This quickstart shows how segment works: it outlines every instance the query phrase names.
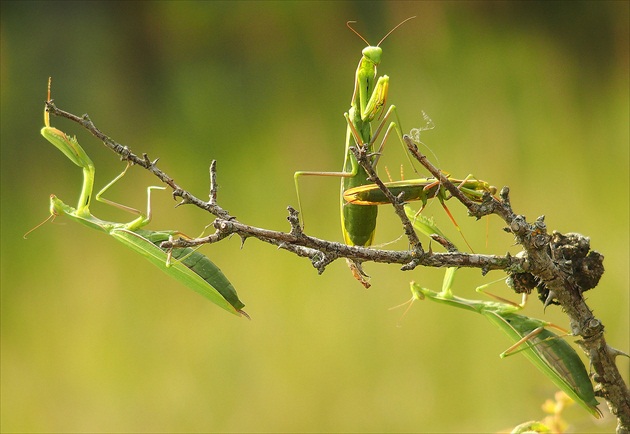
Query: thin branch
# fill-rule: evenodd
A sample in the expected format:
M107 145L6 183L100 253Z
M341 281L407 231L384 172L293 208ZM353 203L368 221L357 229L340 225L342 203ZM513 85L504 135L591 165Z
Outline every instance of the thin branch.
M522 259L508 254L504 256L472 254L458 252L436 253L428 253L418 256L412 251L394 251L347 245L342 243L323 240L303 234L288 233L259 228L242 223L235 219L227 220L218 218L214 221L215 233L206 237L188 240L182 239L162 243L162 247L166 248L177 247L193 247L203 244L216 242L232 234L237 234L243 238L252 237L286 250L290 247L302 246L325 257L346 258L362 262L372 262L398 264L408 267L412 266L443 267L456 267L479 268L485 271L498 270L510 270L510 272L521 272L525 264ZM297 212L289 207L290 214L297 216ZM303 254L302 256L313 256Z
M172 194L174 198L181 197L181 204L192 204L213 214L218 217L228 219L232 218L228 212L211 201L205 202L197 198L193 195L176 184L174 180L164 172L157 167L157 160L150 161L147 154L143 154L142 159L133 153L129 148L118 143L103 133L96 127L87 114L80 117L65 111L58 109L52 101L46 102L46 110L52 115L66 118L77 123L87 130L93 135L103 142L105 146L109 148L114 152L120 155L121 160L125 161L129 161L148 170L173 190Z
M489 193L484 193L483 203L477 204L470 199L455 185L445 176L441 170L436 167L429 161L425 155L421 153L416 145L409 135L404 135L403 139L410 152L440 183L443 186L468 209L470 215L474 216L478 219L489 214L497 214L505 220L509 220L509 215L513 215L508 199L502 203L497 200Z

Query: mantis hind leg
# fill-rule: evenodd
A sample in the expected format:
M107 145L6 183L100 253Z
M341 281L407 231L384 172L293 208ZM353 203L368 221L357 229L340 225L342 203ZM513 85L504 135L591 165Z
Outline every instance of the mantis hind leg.
M139 216L138 218L129 223L128 229L133 230L141 227L149 223L152 214L151 207L151 190L156 189L164 190L167 187L155 186L149 186L147 189L147 209L146 213L132 207L118 203L102 197L102 195L124 176L132 165L132 163L128 162L124 170L98 192L94 198L98 201Z
M300 216L300 221L303 228L304 228L305 224L303 216L301 200L299 192L299 178L302 176L322 176L329 177L348 178L356 176L356 172L332 172L310 171L298 171L294 173L294 180L297 198L298 204L298 209Z

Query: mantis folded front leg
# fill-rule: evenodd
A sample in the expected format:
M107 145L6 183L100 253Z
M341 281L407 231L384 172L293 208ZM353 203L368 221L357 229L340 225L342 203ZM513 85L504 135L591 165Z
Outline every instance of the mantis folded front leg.
M591 381L584 364L574 349L561 337L550 331L547 327L553 327L565 331L546 321L517 314L522 307L525 300L519 305L495 296L496 301L470 300L455 296L451 291L456 268L448 268L445 274L442 291L438 293L411 282L412 297L410 301L428 299L438 303L463 309L481 314L505 333L515 344L500 355L502 358L514 353L521 352L558 387L596 418L601 417ZM480 287L477 292L483 292Z
M205 297L220 307L233 314L247 316L242 309L244 305L239 299L233 286L217 266L204 255L189 248L166 250L161 248L160 244L181 233L173 230L157 231L141 229L151 221L150 193L154 189L164 189L164 187L151 186L147 190L147 210L146 214L127 206L121 205L101 197L103 193L124 176L130 165L129 163L124 171L108 184L95 196L97 200L139 215L136 219L126 223L121 223L102 220L92 215L89 209L93 192L95 172L94 165L76 139L67 135L56 128L50 126L49 114L45 109L44 116L45 126L41 129L41 134L75 164L83 169L83 182L80 197L76 208L69 206L54 195L50 196L50 206L51 218L60 215L64 215L86 226L104 232L141 255L169 275ZM50 101L50 78L48 88L48 101ZM178 260L169 262L171 256Z
M349 245L364 246L372 245L375 232L378 208L374 206L358 206L346 203L343 198L344 191L370 183L367 173L359 164L349 148L353 146L361 146L366 145L372 159L371 164L376 167L380 153L391 130L395 129L402 143L402 137L399 126L401 121L389 122L390 117L394 115L398 118L395 106L390 105L373 136L371 122L382 114L388 95L389 77L385 75L377 79L377 67L381 61L382 50L379 45L395 30L414 16L405 20L392 29L376 46L372 46L348 24L349 28L359 36L368 46L362 50L362 56L356 71L354 83L354 90L349 111L344 114L347 124L343 170L339 172L323 172L301 171L296 172L294 177L298 199L298 205L301 211L298 183L299 177L308 175L341 177L341 215L342 231L345 243ZM365 287L370 286L357 264L349 262L354 275ZM378 134L387 125L380 147L376 150L375 144Z

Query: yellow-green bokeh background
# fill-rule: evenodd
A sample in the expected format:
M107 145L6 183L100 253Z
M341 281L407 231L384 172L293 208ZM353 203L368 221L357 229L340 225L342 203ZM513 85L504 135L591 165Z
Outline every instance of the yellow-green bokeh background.
M22 239L24 233L46 217L51 192L74 205L80 184L80 171L39 135L47 76L53 76L53 96L59 107L78 114L87 112L102 130L138 153L146 152L181 185L202 198L207 196L209 162L218 159L221 204L246 224L287 231L286 205L296 205L292 176L295 170L339 170L355 67L364 44L344 26L348 19L373 43L404 18L418 15L385 42L380 72L391 76L389 102L397 104L405 131L421 124L421 110L429 114L437 126L422 137L438 156L442 168L457 176L473 173L497 186L510 185L514 209L532 220L543 213L550 228L589 235L593 248L605 254L606 272L598 288L588 294L589 304L605 324L609 343L628 352L628 15L628 2L547 3L315 2L100 3L2 2L2 431L497 431L542 416L539 405L554 394L554 386L523 357L497 358L510 342L481 317L428 302L417 303L401 322L402 310L387 310L409 298L408 281L439 289L442 271L420 269L403 274L394 266L366 264L374 286L367 292L352 279L343 261L336 262L320 277L307 261L249 239L242 250L236 238L203 249L232 280L253 319L249 322L226 314L108 237L60 218ZM304 209L308 233L327 239L340 240L337 179L304 179ZM196 236L212 217L190 206L175 209L168 193L155 194L153 229L176 228ZM486 253L518 252L496 219L491 219L487 248L485 222L474 223L452 200L451 207L475 250ZM124 166L112 153L71 122L54 118L52 124L77 137L97 164L97 188L115 176ZM108 195L114 200L144 208L145 187L156 181L137 168ZM587 413L574 406L565 414L578 432L612 431L615 422L596 423ZM462 297L475 298L474 287L501 275L480 276L479 271L461 271L455 288ZM401 230L390 209L381 209L377 243L395 239ZM526 313L568 325L555 306L544 312L537 301L530 302ZM394 174L405 156L393 140L383 161ZM459 237L436 203L427 210L457 242ZM92 211L101 217L124 222L129 215L97 204ZM627 379L628 360L618 362Z

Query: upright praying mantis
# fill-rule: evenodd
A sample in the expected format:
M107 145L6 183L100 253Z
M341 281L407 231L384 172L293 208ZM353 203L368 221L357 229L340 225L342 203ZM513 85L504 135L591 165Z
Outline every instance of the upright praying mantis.
M146 214L134 209L111 201L101 197L103 193L124 176L130 165L119 175L95 195L96 200L139 215L137 218L127 223L119 223L101 220L91 214L89 207L92 199L95 171L94 164L74 137L70 137L58 129L50 126L50 116L45 107L44 114L44 126L41 131L42 136L55 146L69 159L83 170L83 183L77 207L73 208L60 200L54 194L50 196L50 219L60 215L64 215L91 228L105 232L116 240L140 254L163 271L227 311L236 315L249 316L241 309L245 306L239 299L233 286L219 268L204 255L189 248L178 248L167 250L160 248L160 244L181 233L177 231L156 231L140 229L150 223L151 211L150 197L152 189L164 189L164 187L150 186L147 190L147 210ZM48 81L48 101L51 101L50 96L51 79Z
M366 171L361 167L349 147L366 145L371 156L371 163L375 167L385 142L392 128L396 130L402 143L402 138L399 127L400 123L392 122L388 125L381 144L377 152L374 145L378 136L392 114L398 118L395 106L390 106L373 135L371 122L383 113L388 93L389 78L386 74L376 80L377 68L381 61L382 49L380 45L394 30L415 17L410 17L400 23L384 36L376 46L372 46L357 32L347 23L348 27L364 41L368 46L362 50L362 55L355 74L354 90L349 111L344 116L348 125L346 135L343 172L325 172L299 171L293 174L298 198L298 205L301 211L298 182L299 177L307 175L341 177L341 217L343 238L347 245L369 246L373 243L378 209L377 206L359 206L345 201L342 196L346 190L370 183ZM356 278L369 288L369 283L363 278L363 274L356 264L348 262Z
M467 310L481 314L508 335L516 343L499 355L503 358L520 351L559 388L595 417L599 419L601 415L590 378L582 361L574 349L564 339L544 327L554 327L567 332L548 322L515 313L522 308L524 301L520 304L512 303L495 296L500 302L470 300L454 296L451 290L456 268L448 268L445 274L442 291L438 293L411 282L412 299L408 303L426 298L435 302ZM476 290L482 293L481 287Z

